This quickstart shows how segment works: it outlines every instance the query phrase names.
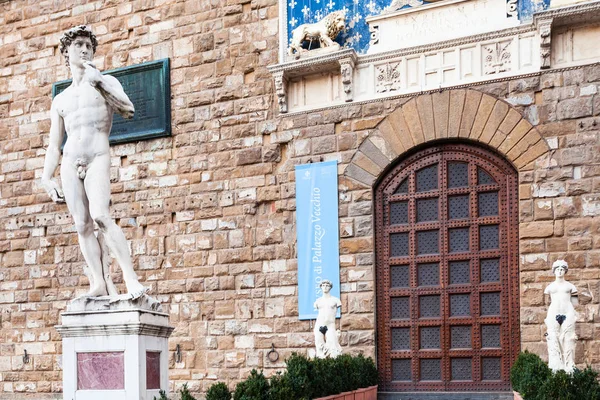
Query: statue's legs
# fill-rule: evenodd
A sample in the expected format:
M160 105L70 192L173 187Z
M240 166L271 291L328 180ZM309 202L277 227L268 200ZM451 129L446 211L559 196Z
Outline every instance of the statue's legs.
M567 372L572 372L575 367L574 356L575 358L575 350L577 338L575 331L575 315L567 315L566 319L563 323L561 327L561 331L560 338L561 344L563 351L564 367Z
M337 334L337 331L334 323L328 325L328 329L326 335L326 346L328 350L327 354L331 357L336 357L341 354L341 348Z
M112 219L109 212L110 194L110 158L109 154L103 154L95 157L88 167L86 177L84 181L85 191L89 200L89 213L91 217L97 224L100 230L103 232L106 243L116 259L123 273L123 277L129 294L134 298L140 297L148 290L139 283L137 276L134 271L132 262L126 238L121 230Z
M78 178L76 167L68 160L63 160L61 168L61 179L66 203L74 221L78 236L80 248L88 267L90 283L90 287L89 296L98 296L107 295L107 289L102 274L101 251L98 240L94 233L93 221L89 212L89 205L83 182Z
M316 357L319 358L325 358L326 354L325 353L325 335L324 335L319 331L319 327L317 326L316 325L314 332L315 337Z
M554 319L549 316L545 321L547 329L547 333L548 359L548 365L551 370L556 371L564 369L564 365L562 357L562 351L559 339L560 331L560 326L558 322Z

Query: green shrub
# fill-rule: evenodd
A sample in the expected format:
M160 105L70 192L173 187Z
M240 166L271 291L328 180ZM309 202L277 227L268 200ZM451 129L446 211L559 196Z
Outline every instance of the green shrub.
M233 396L233 400L309 400L376 385L378 380L378 374L373 359L360 356L342 355L335 358L309 359L305 356L294 353L286 362L286 371L275 375L269 380L260 372L253 370L248 378L237 385ZM206 400L213 400L211 397Z
M262 372L259 372L253 369L250 376L246 380L239 383L236 387L233 398L235 400L268 400L269 382Z
M598 373L588 366L586 369L582 370L577 369L573 372L572 381L574 399L581 400L600 400L600 385L598 382Z
M159 396L161 396L157 399L156 397L153 397L153 400L169 400L167 396L166 397L166 392L163 390L159 390Z
M180 400L196 400L190 393L187 387L187 384L183 384L182 389L181 387L179 392L180 396Z
M377 368L372 358L367 358L360 354L354 358L354 368L353 370L355 386L356 386L354 390L360 388L364 388L376 385L378 384L378 380L379 378Z
M526 352L520 353L511 370L510 377L512 386L514 390L520 393L524 400L534 400L541 387L548 379L552 375L551 371L543 360L535 354Z
M313 366L311 361L306 356L293 353L286 362L286 370L284 374L287 378L287 385L293 394L292 398L300 400L306 400L312 398L312 388L311 379Z
M599 374L588 367L583 370L575 369L571 375L563 371L552 372L545 363L536 355L526 351L519 355L511 370L511 383L514 390L520 393L524 400L600 400L600 384L597 379Z
M272 376L269 382L268 400L281 400L300 399L293 389L290 384L288 375L286 374L277 373L276 375Z
M214 384L207 390L206 400L231 400L231 393L228 388L226 384L222 382Z

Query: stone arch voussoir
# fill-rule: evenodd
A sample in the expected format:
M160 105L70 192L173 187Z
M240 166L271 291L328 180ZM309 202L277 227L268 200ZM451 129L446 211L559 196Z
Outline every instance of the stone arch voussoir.
M363 142L343 174L370 187L394 160L419 145L438 140L459 138L477 141L495 149L509 160L520 171L532 169L533 162L549 150L548 144L534 127L515 109L509 104L490 95L470 89L457 89L414 97L383 119Z

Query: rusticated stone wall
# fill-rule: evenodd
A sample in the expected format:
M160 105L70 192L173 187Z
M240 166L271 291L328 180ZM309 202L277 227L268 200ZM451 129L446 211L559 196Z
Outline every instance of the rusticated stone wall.
M372 189L351 172L361 166L365 140L374 138L382 120L409 101L409 97L286 116L277 114L272 80L265 66L277 63L278 3L274 0L217 0L53 1L11 0L0 4L0 398L59 398L61 389L61 344L54 326L69 299L85 292L87 283L73 225L65 206L52 204L34 182L41 174L48 130L51 84L69 75L57 47L61 32L83 22L92 25L100 42L95 61L104 70L167 57L171 58L173 137L112 147L112 213L130 241L138 275L164 305L176 330L169 343L172 351L178 343L184 352L181 364L171 354L169 375L173 389L187 382L194 393L202 392L218 379L233 384L255 367L272 374L292 351L307 352L314 342L309 323L297 321L294 164L337 158L340 162L339 190L341 271L343 312L341 341L346 352L375 354L375 318L373 258ZM513 105L543 138L549 149L533 162L523 166L520 174L522 346L545 354L543 287L553 278L548 268L554 259L566 257L570 264L569 279L581 289L578 360L600 368L600 318L598 314L600 291L600 135L600 66L596 65L470 88ZM265 356L273 344L280 354L280 361L272 364ZM32 356L29 365L21 361L24 349ZM528 149L540 141L524 143L513 144ZM419 118L413 122L430 134ZM478 113L484 102L473 106Z

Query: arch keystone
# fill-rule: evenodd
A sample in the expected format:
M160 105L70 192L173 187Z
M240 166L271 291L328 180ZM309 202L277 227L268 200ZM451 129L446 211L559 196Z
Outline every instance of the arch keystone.
M466 94L466 89L460 89L451 91L450 96L450 100L448 120L448 137L458 137L459 135L460 126L465 102Z
M435 129L435 138L448 138L448 122L449 118L450 96L450 91L444 91L432 94L433 107L433 111L432 113L434 121Z

